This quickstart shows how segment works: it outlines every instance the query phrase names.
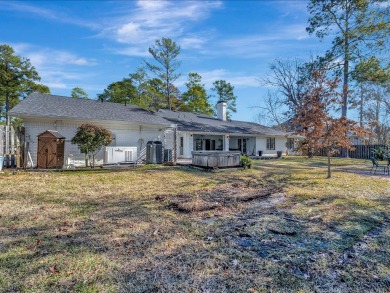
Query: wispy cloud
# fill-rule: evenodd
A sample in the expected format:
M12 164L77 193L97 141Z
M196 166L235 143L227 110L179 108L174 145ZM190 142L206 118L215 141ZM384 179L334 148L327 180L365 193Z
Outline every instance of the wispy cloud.
M72 24L75 25L85 27L92 29L96 29L99 27L97 23L83 19L58 11L39 7L27 4L13 1L14 2L8 1L1 1L0 10L10 11L14 11L31 15L35 15L43 18L62 23Z
M108 10L92 19L91 16L81 18L64 10L44 8L34 4L19 2L1 2L0 10L16 12L30 16L37 16L55 22L71 24L91 29L91 37L108 39L114 42L106 46L111 52L129 56L144 57L148 56L148 48L153 44L155 40L165 36L173 39L184 49L201 49L209 39L210 28L193 33L193 26L200 23L211 15L212 11L223 7L223 3L219 0L191 1L173 1L139 0L135 2L117 2Z
M224 39L214 42L214 46L211 50L207 48L203 50L203 54L211 56L214 55L218 55L233 56L241 58L255 58L273 56L277 53L278 50L286 50L289 46L292 51L297 46L301 47L300 42L309 38L309 35L306 33L304 24L294 24L292 25L274 25L269 31L265 31L261 33L248 35L242 35Z
M143 56L147 55L147 48L157 39L164 37L169 37L175 39L183 48L192 47L199 48L206 42L206 38L200 36L201 32L194 36L190 31L191 25L200 21L208 17L212 10L222 7L222 2L218 1L137 1L136 8L130 9L124 9L124 14L114 19L110 19L106 27L100 34L100 36L111 39L121 44L123 48L114 50L118 53L135 56Z
M47 48L42 48L26 44L12 44L13 47L16 53L24 56L29 59L34 66L37 67L49 65L58 66L76 65L81 66L89 66L96 65L96 60L89 58L82 57L67 51L62 50L58 50Z
M284 41L297 40L301 40L305 39L309 37L308 33L306 31L306 26L303 24L295 24L291 25L280 25L278 26L274 25L271 29L260 34L243 36L238 37L225 40L220 43L228 46L234 46L238 45L243 46L247 46L254 45L261 42Z
M280 17L286 17L296 19L299 17L303 17L306 18L309 14L307 8L308 1L294 0L287 0L289 1L284 0L276 1L275 0L268 3L277 9L281 13Z
M25 43L16 43L11 44L17 54L28 58L33 66L37 69L41 77L41 82L47 85L51 88L63 89L70 88L69 84L82 80L94 73L85 74L82 69L82 68L96 65L96 60L79 56L71 52L60 50L55 50L48 48L43 48Z

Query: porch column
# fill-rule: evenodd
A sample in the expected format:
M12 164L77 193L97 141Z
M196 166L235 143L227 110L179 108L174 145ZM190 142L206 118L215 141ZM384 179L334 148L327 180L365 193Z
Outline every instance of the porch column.
M225 151L229 151L229 135L224 135L224 145L223 150Z
M194 143L193 134L189 135L187 135L188 139L186 139L185 148L185 156L188 158L192 158L192 152L194 149Z

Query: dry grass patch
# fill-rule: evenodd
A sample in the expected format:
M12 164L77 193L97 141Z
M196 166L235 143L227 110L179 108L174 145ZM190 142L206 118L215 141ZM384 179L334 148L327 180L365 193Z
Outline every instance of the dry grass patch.
M336 162L339 168L334 173L334 178L327 180L321 159L288 158L281 160L256 162L252 170L211 173L175 166L154 166L118 172L108 170L77 172L22 173L17 175L1 175L0 211L0 287L6 292L72 292L285 292L289 291L314 292L373 292L389 290L390 265L389 218L390 180L345 172L345 168L367 168L362 162L349 160L347 164L342 160Z

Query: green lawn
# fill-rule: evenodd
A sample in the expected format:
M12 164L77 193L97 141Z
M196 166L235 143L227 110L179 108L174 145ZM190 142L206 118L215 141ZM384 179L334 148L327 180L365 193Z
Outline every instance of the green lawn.
M333 178L326 179L326 158L287 157L280 160L255 161L252 169L220 172L205 172L185 167L147 166L130 170L114 170L4 173L0 175L0 292L278 292L390 292L390 176L369 175L370 163L363 160L333 159Z

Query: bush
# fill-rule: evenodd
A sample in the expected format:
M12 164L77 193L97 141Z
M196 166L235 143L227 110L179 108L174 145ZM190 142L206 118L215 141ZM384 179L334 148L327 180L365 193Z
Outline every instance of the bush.
M92 161L92 168L96 167L95 166L95 155L99 152L102 147L110 144L112 140L112 136L111 132L107 129L103 127L98 126L91 124L86 123L78 127L77 131L74 137L72 138L71 143L78 145L79 149L80 149L81 153L85 154L86 158L86 166L88 166L88 156Z
M250 169L251 167L252 161L248 156L244 155L242 156L241 157L240 162L242 167L244 168L242 169L248 169L246 168Z

